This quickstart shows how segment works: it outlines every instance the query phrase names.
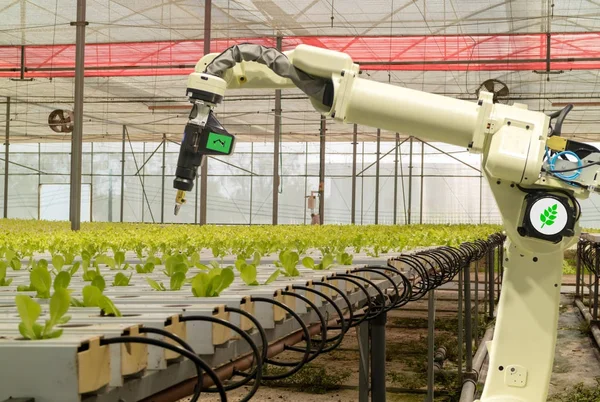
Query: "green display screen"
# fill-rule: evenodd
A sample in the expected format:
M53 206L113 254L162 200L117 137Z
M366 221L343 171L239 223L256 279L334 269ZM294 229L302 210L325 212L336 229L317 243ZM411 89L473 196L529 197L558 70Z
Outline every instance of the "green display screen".
M211 150L225 154L229 154L231 152L232 142L232 137L212 132L209 132L206 147L206 149Z

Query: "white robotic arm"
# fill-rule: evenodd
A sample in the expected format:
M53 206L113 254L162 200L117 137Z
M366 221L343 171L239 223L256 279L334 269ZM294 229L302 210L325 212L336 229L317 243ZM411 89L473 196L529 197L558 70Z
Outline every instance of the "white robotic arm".
M256 45L237 45L220 54L208 54L200 60L188 81L187 95L194 106L184 136L174 186L178 190L176 211L185 201L184 194L191 189L203 154L231 154L235 138L224 129L213 115L212 110L223 98L227 88L300 88L306 93L317 111L335 120L403 133L467 148L472 152L482 153L482 166L500 210L508 237L505 254L503 291L499 302L495 334L490 350L490 365L481 401L505 401L545 402L552 369L557 327L563 252L579 235L579 205L575 198L584 198L597 187L597 169L591 166L600 164L600 152L594 147L560 138L560 127L569 108L553 116L527 109L525 105L505 105L493 103L491 94L483 92L475 103L359 78L359 66L346 54L305 45L301 45L286 53ZM554 129L550 129L551 117L557 119Z

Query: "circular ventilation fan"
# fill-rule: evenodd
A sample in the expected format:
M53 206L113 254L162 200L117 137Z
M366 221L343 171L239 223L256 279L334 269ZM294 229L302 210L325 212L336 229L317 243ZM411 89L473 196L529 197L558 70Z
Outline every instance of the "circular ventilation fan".
M509 90L506 84L499 80L495 79L488 79L482 83L475 93L479 96L480 91L484 90L493 94L493 103L507 103L509 99Z
M73 111L58 109L51 112L48 118L48 124L51 129L55 132L60 133L69 133L73 131Z

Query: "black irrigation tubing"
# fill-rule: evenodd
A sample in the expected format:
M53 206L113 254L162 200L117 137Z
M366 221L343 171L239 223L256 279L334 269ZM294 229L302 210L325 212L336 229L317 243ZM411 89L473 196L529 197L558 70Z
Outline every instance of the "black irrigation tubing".
M301 318L294 311L284 304L276 300L260 297L251 297L251 302L263 302L272 304L282 309L292 316L299 324L304 334L305 346L302 360L291 363L274 361L266 358L265 363L277 366L289 366L293 365L292 369L284 373L275 375L264 375L261 377L265 380L280 380L289 377L297 372L307 363L312 351L310 335L308 328Z
M259 333L262 345L262 351L260 360L264 362L267 356L268 342L266 333L264 329L257 319L249 313L241 309L225 306L225 312L232 312L243 316L250 320L254 325ZM245 385L254 378L260 379L262 375L262 369L259 375L257 368L249 373L241 372L234 368L233 373L234 376L241 376L246 378L232 384L228 384L225 388L227 390L235 389ZM239 402L245 401L249 401L255 394L257 392L260 385L260 381L256 380L247 395ZM214 392L214 389L208 389L207 392Z
M323 315L314 303L306 297L297 293L292 292L288 291L283 291L281 295L295 297L299 299L309 306L317 315L319 319L321 326L321 339L317 340L311 338L311 345L316 343L318 346L314 349L310 350L314 353L308 358L308 362L310 362L323 353L327 340L326 338L328 329L327 327L327 323ZM293 346L289 346L285 349L294 351L303 352L304 348L297 347Z
M347 296L344 291L326 282L318 281L314 281L312 285L316 285L328 288L339 294L346 304L348 309L349 318L348 319L349 322L353 321L354 317L352 308L352 304ZM338 322L342 325L339 327L331 327L329 329L340 330L345 334L349 330L350 326L346 324L346 320L340 308L336 305L338 304L333 304L334 309L335 309L339 316ZM332 280L336 280L334 276ZM333 299L333 296L330 298Z
M378 294L379 300L383 303L380 309L376 312L369 316L369 312L364 313L368 315L367 320L370 320L376 317L385 312L385 296L380 288L376 286L374 282L369 279L357 275L351 274L337 274L335 278L349 278L365 282L368 285L374 288ZM361 315L356 316L361 318ZM377 298L374 299L377 301Z
M202 372L203 371L211 378L217 387L221 402L227 402L227 395L222 383L213 369L208 365L194 353L171 344L160 340L143 337L133 336L122 336L120 337L108 338L101 340L101 345L128 343L137 343L151 345L161 347L172 351L178 353L194 362L196 367L198 376L197 377L198 381L197 388L201 388ZM191 402L195 402L199 399L192 399Z
M483 258L487 253L496 248L501 248L506 238L503 234L496 233L491 235L485 240L478 240L467 243L463 243L458 247L443 246L428 250L418 251L414 253L401 255L390 260L390 264L395 261L403 264L408 267L409 273L403 272L403 279L405 283L401 299L403 303L420 299L428 292L450 281L468 265ZM502 250L498 250L499 254L502 255ZM589 261L590 257L584 257ZM402 304L398 302L393 304Z
M342 325L342 327L330 327L327 329L342 329L341 333L329 339L325 338L325 343L337 342L333 345L327 347L323 349L323 353L331 351L341 344L343 337L349 328L349 326L346 326L346 322L341 309L337 305L332 298L328 296L322 292L315 289L302 286L293 285L295 286L291 287L296 290L301 290L312 293L320 297L329 303L336 311L338 315ZM322 285L320 282L316 282L313 284ZM290 347L289 350L297 350L293 347ZM351 308L351 305L348 306Z
M372 309L374 305L369 293L363 285L358 281L352 278L348 277L342 277L337 275L335 280L340 280L349 282L355 285L361 291L365 294L367 314L362 314L361 318L355 318L358 316L355 314L353 314L353 319L350 323L350 328L354 327L361 324L363 322L368 319L368 314Z
M580 239L578 243L578 252L581 265L584 271L586 269L594 275L595 280L594 284L599 281L600 272L598 272L596 265L596 261L600 247L600 243L593 242L588 240Z
M250 346L256 362L255 368L249 375L250 378L255 378L257 385L261 381L263 361L261 358L261 354L257 346L250 336L245 331L229 322L219 318L210 316L205 316L191 315L182 317L181 321L185 322L190 321L196 321L209 322L221 325L234 331L244 339ZM237 383L222 387L226 392L242 386ZM209 388L201 390L207 392L214 392L216 391L220 393L220 387L217 386L217 390ZM248 395L239 402L247 402L254 394Z
M161 335L166 338L170 339L179 344L183 348L188 351L196 355L196 354L192 347L185 341L175 334L170 332L163 329L150 327L143 327L139 328L139 334L148 334L148 333ZM191 401L196 401L200 399L201 393L201 387L197 383L194 392L192 396ZM200 375L201 371L197 371L200 379Z

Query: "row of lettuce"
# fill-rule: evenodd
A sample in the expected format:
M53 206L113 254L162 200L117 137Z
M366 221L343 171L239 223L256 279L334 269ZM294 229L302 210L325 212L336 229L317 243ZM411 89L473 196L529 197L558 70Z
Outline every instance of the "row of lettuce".
M398 252L422 246L441 245L455 246L463 242L484 238L500 229L495 225L459 225L449 226L429 225L407 226L261 226L246 227L86 223L79 232L71 232L67 222L53 222L2 220L0 224L0 289L34 293L35 299L26 294L17 294L15 301L21 320L19 331L25 339L45 339L61 336L61 325L69 321L68 309L85 307L99 308L102 315L121 316L120 312L105 291L108 287L147 286L149 291L166 292L187 291L196 297L217 297L233 283L237 275L245 286L269 285L281 276L290 277L300 276L299 267L323 271L334 265L351 265L356 252L376 257L383 253ZM263 256L275 254L274 266L260 273L258 269ZM48 305L47 320L38 323L44 303ZM223 263L225 256L234 256L232 265ZM19 284L13 284L16 271L21 271ZM72 279L77 277L79 284L72 287ZM40 253L48 254L47 258L39 257Z

